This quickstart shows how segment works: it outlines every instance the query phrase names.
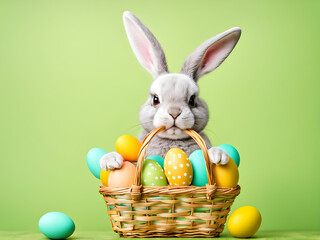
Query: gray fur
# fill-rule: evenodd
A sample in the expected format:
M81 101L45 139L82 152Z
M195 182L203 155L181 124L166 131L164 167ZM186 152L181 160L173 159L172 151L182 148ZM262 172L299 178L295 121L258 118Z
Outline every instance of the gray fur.
M161 46L157 39L155 37L145 24L140 21L135 15L128 11L126 11L123 15L123 19L125 28L127 33L130 44L139 61L144 68L151 73L154 78L155 78L164 73L168 73L168 69L166 60L165 55ZM150 51L155 55L154 62L153 69L151 69L140 61L139 57L139 53L136 44L137 46L136 42L139 39L135 39L135 34L131 32L133 31L132 26L136 27L141 30L141 35L145 36L148 40L151 45L151 47Z
M216 68L226 59L233 49L237 43L240 37L241 33L241 29L236 27L224 32L216 36L215 36L201 44L193 53L188 56L182 67L181 72L191 77L196 81L202 76L207 73L212 71ZM220 56L215 59L213 64L211 68L206 71L202 72L203 63L203 59L204 59L207 53L209 48L217 46L217 44L222 43L222 41L226 41L226 42L230 43L230 46L224 49L223 48L224 52ZM222 49L217 48L220 50Z
M212 147L210 142L206 135L202 132L207 124L209 116L207 104L203 100L199 98L199 88L197 84L198 78L207 73L212 71L219 66L230 53L238 41L241 31L239 28L234 28L227 31L208 40L199 46L186 60L181 70L181 73L168 73L167 65L164 53L161 46L149 29L136 17L131 12L125 12L123 16L125 28L132 48L139 62L146 70L150 72L154 79L153 83L151 84L149 97L140 109L139 116L139 120L143 129L138 139L142 141L146 134L157 127L164 126L167 128L153 138L148 147L146 156L158 155L164 158L169 149L176 147L181 149L188 155L200 147L197 144L190 136L183 132L184 129L192 129L199 133L207 144L210 161L216 164L227 164L229 157L227 152L217 147ZM100 165L106 168L109 166L117 166L116 158L113 159L108 156L100 158ZM161 103L154 103L153 99L156 94ZM195 105L189 102L190 98L194 96Z
M173 121L181 129L191 128L200 133L205 127L207 123L209 115L208 114L208 108L205 101L197 97L195 98L196 106L194 107L189 106L188 101L192 95L198 96L199 92L199 89L196 83L188 76L180 74L165 74L154 80L150 88L150 93L149 97L145 103L140 109L139 118L141 126L143 127L145 131L149 132L156 127L165 126L169 129L173 125ZM174 136L162 133L158 134L164 138L179 139L189 138L189 136L184 133L179 134ZM171 109L178 109L181 113L175 120L170 114ZM159 106L154 106L152 103L154 93L160 98L160 102Z

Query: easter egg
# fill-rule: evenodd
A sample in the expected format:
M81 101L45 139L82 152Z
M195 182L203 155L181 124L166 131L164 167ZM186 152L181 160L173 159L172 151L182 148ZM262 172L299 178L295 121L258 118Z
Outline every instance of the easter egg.
M239 172L237 166L233 160L229 157L229 161L227 164L223 165L218 165L214 164L213 167L213 174L215 183L220 187L236 187L239 179Z
M141 178L141 182L143 186L165 186L169 185L167 183L166 177L160 165L154 160L150 159L146 159L143 163L142 170Z
M102 149L98 148L94 148L90 150L89 151L87 154L87 165L92 174L97 178L100 179L100 174L101 170L100 163L100 158L104 155L108 153L108 152Z
M236 148L231 145L227 144L225 144L218 146L218 147L226 151L229 155L234 161L236 163L237 167L239 167L240 161L240 157L239 153L236 149Z
M116 147L116 151L127 161L137 161L139 152L141 147L141 144L139 140L132 136L128 135L123 135L118 138L115 145Z
M164 166L164 159L160 156L156 155L152 155L146 158L148 159L152 159L156 161L161 167L162 169Z
M51 239L63 239L67 238L72 235L75 229L75 225L73 221L70 217L63 213L57 212L49 212L42 216L39 221L39 228L42 233L47 237Z
M200 187L206 186L207 183L208 185L208 181L206 167L205 161L202 150L200 149L196 150L189 156L190 161L192 165L193 173L193 178L192 185Z
M108 187L131 187L134 182L135 175L136 169L134 165L130 162L128 161L124 161L122 166L120 169L110 170L110 172L108 180Z
M243 238L247 238L253 236L258 230L261 224L262 219L261 216L260 212L254 207L250 206L245 206L239 208L232 213L228 220L227 225L229 232L235 237Z
M108 182L110 171L111 170L107 171L104 171L102 168L100 174L100 179L102 183L104 186L108 186Z
M191 163L188 157L185 153L185 152L178 148L171 148L167 153L164 160L164 171L170 185L179 186L186 186L190 185L193 179L193 172Z

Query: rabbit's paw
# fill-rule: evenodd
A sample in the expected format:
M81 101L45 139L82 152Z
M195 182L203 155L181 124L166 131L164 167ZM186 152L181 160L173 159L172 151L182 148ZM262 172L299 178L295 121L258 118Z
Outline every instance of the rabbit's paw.
M104 155L100 158L100 167L105 171L111 170L114 169L121 168L123 163L123 158L119 153L115 152L111 152Z
M210 161L213 163L220 165L224 165L228 163L229 159L229 157L228 153L224 150L218 147L211 147L208 151Z

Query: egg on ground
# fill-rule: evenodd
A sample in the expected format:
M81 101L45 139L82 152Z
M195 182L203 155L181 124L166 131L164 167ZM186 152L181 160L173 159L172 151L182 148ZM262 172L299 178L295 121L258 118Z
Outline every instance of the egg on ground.
M40 218L39 223L38 225L41 232L47 237L51 239L63 239L67 238L72 235L75 229L75 225L73 221L70 217L63 213L57 212L49 212L44 215Z
M235 237L243 238L247 238L253 236L258 230L261 224L262 219L261 216L260 212L254 207L250 206L245 206L239 208L232 213L229 218L227 224L228 229L231 234Z

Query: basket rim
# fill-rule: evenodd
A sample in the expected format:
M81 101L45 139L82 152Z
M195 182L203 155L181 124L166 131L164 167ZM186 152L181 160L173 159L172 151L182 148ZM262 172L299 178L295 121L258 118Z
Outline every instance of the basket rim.
M164 186L141 186L143 185L138 186L132 185L132 187L108 187L100 184L99 193L103 195L132 195L133 189L138 187L141 195L167 196L186 195L204 195L208 193L208 186L214 187L213 192L214 190L214 195L231 195L236 196L240 194L241 187L238 185L235 187L221 187L214 185L207 185L206 187L190 186L174 186L170 185Z

